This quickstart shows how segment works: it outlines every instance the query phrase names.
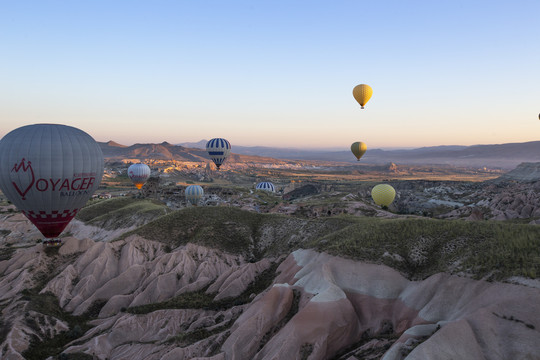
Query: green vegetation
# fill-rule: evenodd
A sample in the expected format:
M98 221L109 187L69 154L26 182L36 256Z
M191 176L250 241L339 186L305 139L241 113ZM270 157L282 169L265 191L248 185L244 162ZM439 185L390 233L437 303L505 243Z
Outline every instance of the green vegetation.
M131 197L120 197L98 202L85 207L77 214L77 218L87 224L98 226L111 230L128 227L143 222L148 221L162 215L164 215L168 212L168 208L163 204L154 200L144 199L139 199Z
M484 278L498 280L514 275L535 278L540 274L540 228L535 226L496 222L473 222L425 219L392 219L358 218L356 223L320 239L314 239L305 246L333 254L359 260L384 263L401 271L412 279L421 279L438 272L458 273L462 272L472 274L477 278Z
M189 242L221 249L233 253L242 253L251 243L250 239L261 218L254 213L231 208L190 207L159 218L123 236L123 238L133 233L140 235L148 239L160 241L175 247Z
M11 329L11 324L6 322L1 318L0 319L0 344L2 344L6 339L8 334ZM2 309L0 308L0 310L4 310Z
M312 353L314 348L313 345L314 344L306 343L304 344L303 344L300 350L301 360L307 360Z
M28 360L38 360L45 359L50 356L57 356L64 349L66 344L80 337L92 327L89 323L92 320L96 319L101 309L105 305L105 301L100 300L93 303L86 312L80 316L75 316L65 311L60 307L58 299L55 295L49 292L41 293L40 292L48 282L62 271L63 267L73 259L73 257L61 257L54 252L55 248L51 248L52 252L48 253L48 260L46 269L35 274L33 279L34 287L29 289L25 289L21 292L22 300L27 302L25 309L25 323L40 336L32 335L29 347L22 355ZM68 325L69 329L56 334L51 331L47 332L42 332L42 326L47 323L46 317L57 319L64 322ZM62 355L58 359L84 359L84 357L66 357ZM30 311L40 314L34 317Z
M134 314L147 314L154 311L166 309L217 309L217 304L213 304L213 298L215 294L205 294L206 287L205 289L193 292L185 293L163 302L136 306L125 309L126 312Z
M98 217L120 209L129 205L131 205L140 200L132 197L118 197L113 199L105 200L101 200L96 203L91 204L86 206L80 210L76 217L78 219L84 222L88 222Z
M11 230L5 229L0 229L0 236L4 237L10 234L11 232Z
M16 249L12 247L7 247L7 246L5 247L1 247L0 250L0 261L9 260L12 256Z
M282 215L272 214L260 214L229 207L191 207L180 210L159 218L129 233L124 234L121 239L135 233L147 239L163 242L174 247L191 243L220 249L233 254L242 254L253 260L257 260L266 255L281 255L298 248L303 239L307 234L319 236L333 232L351 223L354 219L326 218L323 227L319 221L304 220Z
M50 293L40 294L37 288L23 290L23 299L28 301L25 319L27 325L39 334L40 328L38 323L42 317L41 315L36 319L27 312L32 310L40 314L53 317L67 323L69 327L69 330L61 332L53 336L40 339L34 335L28 348L22 355L28 360L39 360L58 355L64 348L66 344L80 337L92 327L88 322L96 318L105 303L104 301L98 301L91 305L88 311L84 314L80 316L74 316L66 312L60 308L58 300L54 294Z
M64 353L59 355L58 358L58 360L94 360L95 358L94 356L87 354L79 352L78 353L64 354Z
M233 318L226 323L211 330L207 330L206 328L201 328L188 332L182 332L175 336L170 338L165 341L166 344L170 344L175 343L183 347L185 347L199 341L207 338L213 335L218 334L224 331L229 329L233 324L237 318Z
M235 254L242 254L255 261L265 256L275 256L289 253L299 248L309 248L352 259L385 264L398 270L411 279L422 279L439 272L472 274L476 278L499 280L512 276L538 277L540 273L540 227L517 223L482 221L474 222L420 218L383 219L370 217L338 216L327 217L310 220L274 214L260 214L229 207L193 207L174 212L159 218L123 236L135 233L147 239L163 242L172 247L192 243L215 248Z
M279 264L275 262L271 267L260 274L255 279L246 289L243 293L236 297L223 299L218 301L214 301L215 294L206 294L207 287L198 291L185 293L164 302L137 306L126 309L126 312L134 314L146 314L154 311L166 309L191 309L224 310L229 308L247 303L251 301L251 295L260 293L270 286L274 278L276 269Z

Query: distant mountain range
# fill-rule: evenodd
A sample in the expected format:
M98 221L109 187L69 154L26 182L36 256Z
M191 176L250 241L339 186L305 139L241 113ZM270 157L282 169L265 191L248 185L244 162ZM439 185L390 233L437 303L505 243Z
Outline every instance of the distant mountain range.
M208 157L205 149L191 148L175 145L165 142L158 144L136 144L129 146L119 144L113 141L110 141L105 143L99 143L105 158L113 159L116 158L154 159L171 160L199 162L199 161L207 161Z
M384 164L388 163L433 165L439 164L468 167L482 167L511 169L523 162L540 162L540 140L531 142L466 146L437 146L398 150L369 149L361 159L361 163L372 164ZM188 142L175 145L165 142L158 144L136 144L129 146L125 146L112 141L100 144L106 158L171 159L182 161L207 161L208 157L205 150L206 140L202 140L198 142ZM250 161L265 162L265 157L267 162L276 162L272 159L289 160L304 160L330 162L341 162L356 163L356 160L348 149L341 151L317 150L306 150L294 148L254 147L239 146L233 144L232 153L236 154L234 161Z

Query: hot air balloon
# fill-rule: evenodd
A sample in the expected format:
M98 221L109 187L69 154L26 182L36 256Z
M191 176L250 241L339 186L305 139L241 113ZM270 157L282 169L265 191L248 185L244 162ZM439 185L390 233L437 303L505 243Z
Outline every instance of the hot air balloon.
M351 146L351 150L357 159L358 162L363 155L364 155L367 150L367 146L365 143L361 142L354 142Z
M380 206L384 206L388 207L392 203L394 199L396 194L395 189L391 185L385 184L379 184L372 188L371 194L373 199L376 204Z
M214 138L209 140L206 145L206 149L210 157L213 161L217 167L219 169L230 153L231 147L230 143L226 139L220 138Z
M0 188L5 195L39 230L47 238L58 237L71 220L85 204L99 186L102 178L104 161L101 149L92 137L83 131L70 126L54 124L35 124L18 128L5 135L0 142Z
M128 168L128 175L129 177L137 188L137 189L141 189L150 176L151 172L150 168L146 164L139 163L133 164Z
M256 189L258 190L262 190L274 193L275 191L275 187L273 183L269 182L261 182L256 185Z
M204 191L202 187L198 185L189 185L185 190L185 196L186 200L192 204L192 205L197 206L198 203L201 198L202 200L203 194L204 196Z
M357 102L361 105L361 109L364 109L365 104L369 101L373 93L373 92L372 88L368 85L364 84L361 84L354 87L353 91L353 95Z

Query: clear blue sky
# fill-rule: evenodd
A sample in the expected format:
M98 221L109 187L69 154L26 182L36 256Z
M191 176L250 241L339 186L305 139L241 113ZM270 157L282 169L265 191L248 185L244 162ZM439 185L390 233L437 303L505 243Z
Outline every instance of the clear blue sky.
M457 144L462 145L532 141L540 138L540 1L426 1L318 1L314 0L230 1L221 0L131 1L30 1L0 0L0 136L22 125L42 122L67 124L81 128L100 141L114 140L128 145L137 142L182 142L225 136L232 144L304 147L347 147L354 141L365 141L369 147L402 147ZM352 88L361 82L372 85L374 96L363 111L352 97Z

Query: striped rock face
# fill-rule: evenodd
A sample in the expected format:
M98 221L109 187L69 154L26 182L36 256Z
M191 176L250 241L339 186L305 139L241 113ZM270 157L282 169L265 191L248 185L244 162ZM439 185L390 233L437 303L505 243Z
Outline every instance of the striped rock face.
M100 185L103 172L103 155L99 146L91 136L80 130L69 126L52 124L38 124L21 127L8 133L0 142L0 188L5 195L40 231L47 238L57 237Z
M231 148L231 144L225 139L219 138L215 138L208 141L206 145L206 149L210 157L217 167L219 169L230 153Z

